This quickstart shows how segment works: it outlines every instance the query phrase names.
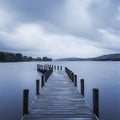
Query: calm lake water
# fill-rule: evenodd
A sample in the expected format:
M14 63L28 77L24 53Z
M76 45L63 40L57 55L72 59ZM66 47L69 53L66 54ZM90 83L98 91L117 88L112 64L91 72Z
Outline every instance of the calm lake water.
M85 79L85 98L90 106L92 107L92 89L94 88L98 88L99 90L100 96L100 119L103 120L120 120L120 62L69 62L62 62L54 61L48 63L52 64L61 65L69 67L70 69L78 75L78 91L79 89L80 79L83 78ZM35 85L36 79L40 79L41 74L37 72L36 67L36 66L38 62L21 62L17 63L0 63L0 119L3 120L19 120L22 116L22 97L23 89L29 88L30 92L30 98L29 103L31 103L35 96ZM43 64L47 62L42 62L39 64Z

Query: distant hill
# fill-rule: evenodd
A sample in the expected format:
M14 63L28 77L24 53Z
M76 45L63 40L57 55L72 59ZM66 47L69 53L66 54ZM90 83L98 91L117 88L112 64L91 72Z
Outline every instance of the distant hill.
M118 54L111 54L99 56L95 58L93 58L93 60L98 61L120 61L120 53L116 53Z
M57 61L120 61L120 53L116 53L118 54L109 54L96 57L90 58L78 58L74 57L64 58L57 59Z
M52 61L52 58L45 57L41 58L41 57L34 58L30 56L25 56L20 53L16 53L4 52L0 52L0 62L16 62L29 61Z
M56 60L58 61L79 61L84 60L82 58L70 57L68 58L62 58Z

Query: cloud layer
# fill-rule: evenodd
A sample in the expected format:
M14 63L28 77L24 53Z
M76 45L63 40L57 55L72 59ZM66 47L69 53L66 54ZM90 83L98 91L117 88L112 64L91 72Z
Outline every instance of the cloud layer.
M11 2L8 0L1 0L0 3L0 51L22 52L27 55L38 56L45 56L45 55L56 58L63 57L68 57L72 56L81 57L87 57L96 56L104 54L111 53L120 52L120 34L119 36L120 30L120 2L116 0L115 2L112 0L107 0L104 2L100 0L64 0L58 1L54 0L48 1L50 0L39 0L33 1L25 0L27 1L21 0L22 1L11 0Z

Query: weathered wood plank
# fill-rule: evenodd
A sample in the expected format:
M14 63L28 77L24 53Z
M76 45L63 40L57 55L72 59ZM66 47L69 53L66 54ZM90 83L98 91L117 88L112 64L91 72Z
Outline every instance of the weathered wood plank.
M37 96L32 104L29 109L29 113L23 116L22 120L97 120L93 112L86 102L83 97L78 91L74 85L74 84L69 78L63 71L58 71L60 72L53 72L53 73L49 78L45 85L42 89L40 95Z
M94 120L91 118L26 118L23 120Z

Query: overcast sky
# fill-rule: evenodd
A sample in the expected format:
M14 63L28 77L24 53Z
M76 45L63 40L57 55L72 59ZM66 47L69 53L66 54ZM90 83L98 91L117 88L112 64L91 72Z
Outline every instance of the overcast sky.
M33 57L40 56L46 56L55 58L66 57L89 57L98 56L104 54L112 53L116 53L120 52L120 0L0 0L0 51L19 52L23 53L25 55L32 55Z

